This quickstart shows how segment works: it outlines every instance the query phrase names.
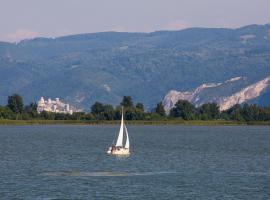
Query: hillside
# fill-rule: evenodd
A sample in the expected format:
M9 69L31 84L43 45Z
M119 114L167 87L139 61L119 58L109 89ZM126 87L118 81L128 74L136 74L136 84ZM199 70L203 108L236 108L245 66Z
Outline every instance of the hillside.
M235 77L245 77L246 79L233 89L223 87L223 91L230 90L239 91L246 86L261 80L270 75L270 24L265 25L252 25L237 29L223 29L193 28L180 31L164 31L149 33L123 33L109 32L77 35L55 38L38 38L31 40L26 40L16 44L12 43L0 42L0 104L5 104L8 95L15 93L21 94L27 103L38 100L40 96L51 97L58 97L78 107L89 109L91 104L95 101L114 104L119 103L123 95L131 95L137 101L145 103L147 108L151 108L171 90L184 91L191 90L204 83L219 83ZM262 97L258 97L256 102L264 102L270 96L266 94Z

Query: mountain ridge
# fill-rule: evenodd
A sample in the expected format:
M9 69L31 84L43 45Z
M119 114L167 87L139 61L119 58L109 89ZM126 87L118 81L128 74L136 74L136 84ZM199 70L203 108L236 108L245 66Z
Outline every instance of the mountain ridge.
M138 35L154 35L162 33L168 33L187 32L191 31L204 30L219 31L221 30L226 31L230 31L247 30L252 31L257 28L265 27L269 27L270 29L270 23L265 23L267 24L252 24L239 27L235 28L221 28L223 27L216 28L210 27L212 28L202 27L192 27L179 30L160 30L149 32L132 32L112 31L106 31L87 33L82 33L66 35L54 37L36 37L28 39L23 39L19 41L16 42L0 41L0 45L1 43L12 44L16 44L16 45L21 43L46 40L59 40L72 39L85 37L92 36L104 35L111 34L115 34L119 35L123 34Z
M112 32L85 34L61 37L53 39L43 38L22 41L18 43L0 43L0 104L5 104L8 95L19 92L24 98L26 103L37 100L42 96L54 98L58 97L78 107L89 109L91 104L97 101L116 105L120 102L123 95L130 95L137 101L143 102L147 109L154 107L156 103L162 99L167 92L173 89L180 91L188 91L204 83L213 83L223 82L233 77L247 77L246 82L250 84L260 80L270 74L270 24L265 25L247 26L238 29L202 28L192 28L180 31L161 31L150 33L122 33ZM244 86L239 85L238 90Z

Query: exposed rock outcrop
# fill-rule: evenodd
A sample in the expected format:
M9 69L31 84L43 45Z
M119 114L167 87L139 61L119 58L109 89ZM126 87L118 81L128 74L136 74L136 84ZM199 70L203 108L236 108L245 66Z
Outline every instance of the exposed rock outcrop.
M165 110L168 114L170 110L175 104L179 100L187 100L194 104L198 106L202 105L203 103L214 102L218 104L221 111L226 110L232 107L237 104L241 104L249 101L258 97L268 88L270 88L270 75L264 79L250 85L244 86L246 87L239 88L235 91L237 87L241 86L241 82L246 79L242 77L236 77L228 80L223 83L219 83L203 84L194 90L181 92L173 90L168 93L164 98L163 102ZM225 94L224 88L229 90Z
M236 93L228 97L218 98L220 99L216 102L219 104L220 108L221 111L226 110L237 104L241 104L246 102L252 99L256 98L261 95L264 90L268 87L269 87L270 81L270 76L266 78L243 89Z

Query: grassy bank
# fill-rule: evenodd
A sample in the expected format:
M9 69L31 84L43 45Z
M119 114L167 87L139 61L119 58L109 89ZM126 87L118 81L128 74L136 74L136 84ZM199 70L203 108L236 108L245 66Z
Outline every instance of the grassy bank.
M257 121L255 122L241 122L237 121L215 120L208 121L196 120L192 121L178 120L150 120L152 121L144 120L140 120L136 121L127 121L126 123L130 125L193 125L210 126L217 125L215 126L222 125L270 125L270 121L262 122ZM4 119L0 120L0 125L109 125L118 124L121 122L119 121L90 121L68 120L2 120Z

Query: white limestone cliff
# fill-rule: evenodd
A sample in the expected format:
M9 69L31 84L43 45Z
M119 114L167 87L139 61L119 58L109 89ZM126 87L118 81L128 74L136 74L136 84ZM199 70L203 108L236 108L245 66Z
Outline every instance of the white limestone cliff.
M211 99L211 102L216 102L219 106L221 111L227 110L237 104L241 104L248 101L256 98L260 96L266 89L270 87L270 76L269 76L264 79L246 87L239 90L239 91L232 94L228 96L217 96ZM218 87L224 84L226 84L238 81L244 80L246 78L240 77L236 77L223 82L225 83L221 83L215 84L216 83L207 84L203 84L194 90L190 91L186 91L182 92L174 90L169 91L169 93L164 97L163 102L164 108L167 114L168 114L170 110L175 104L178 100L187 100L192 103L198 106L204 103L209 103L207 102L201 102L200 100L202 91L203 91L208 88L214 88L218 89Z
M262 80L251 85L228 97L219 98L219 100L217 103L219 104L220 108L221 111L226 110L237 104L241 104L249 100L255 99L255 98L259 97L262 93L270 84L270 76Z

